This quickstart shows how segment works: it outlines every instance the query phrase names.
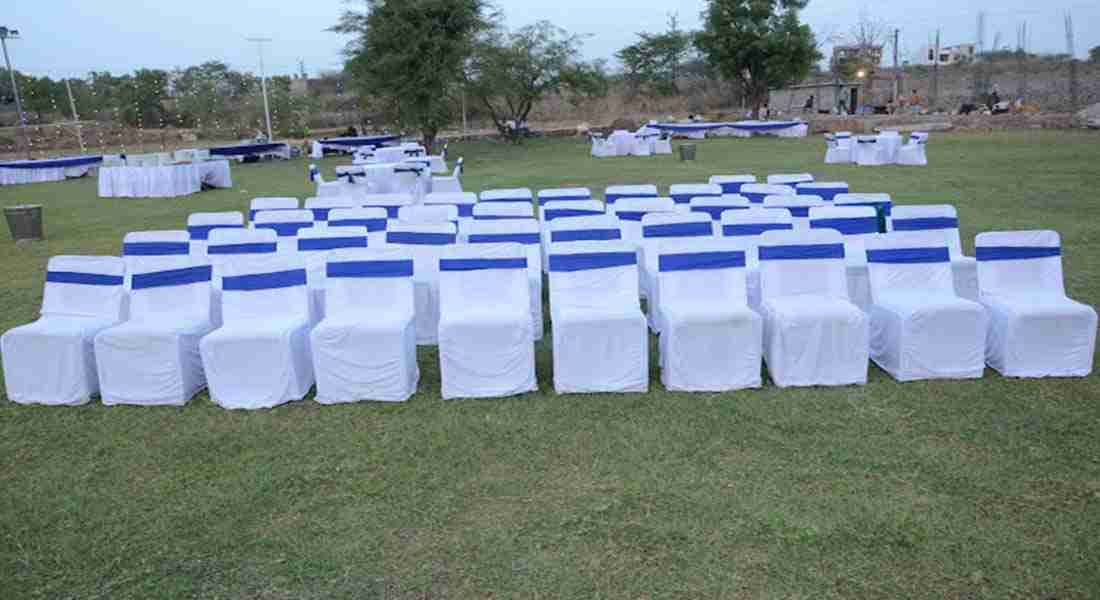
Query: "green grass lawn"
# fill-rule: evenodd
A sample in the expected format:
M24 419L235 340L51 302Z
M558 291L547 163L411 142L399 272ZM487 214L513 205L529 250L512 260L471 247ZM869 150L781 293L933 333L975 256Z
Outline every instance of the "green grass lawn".
M668 393L660 386L654 353L650 394L558 397L552 392L549 337L538 348L540 392L510 399L442 402L436 352L422 349L420 393L407 404L323 407L308 401L257 413L227 412L201 395L184 408L22 407L0 400L0 598L595 598L1100 598L1100 379L1009 381L989 371L982 381L897 383L872 366L868 386L827 389L759 390L725 394ZM933 136L929 168L826 166L822 141L761 139L703 141L697 162L684 164L670 157L593 160L579 139L541 140L519 147L487 142L451 145L467 162L466 189L656 183L700 182L710 174L812 172L820 179L849 181L853 191L890 192L898 203L953 203L958 207L968 254L977 231L1050 227L1062 233L1069 295L1100 306L1100 137L1085 132L1023 132ZM182 228L190 211L243 210L254 195L310 195L306 161L233 167L236 188L172 200L98 200L94 180L0 188L0 204L45 204L47 241L24 246L0 240L2 331L36 318L47 257L61 253L117 254L126 231ZM323 161L326 176L344 159Z

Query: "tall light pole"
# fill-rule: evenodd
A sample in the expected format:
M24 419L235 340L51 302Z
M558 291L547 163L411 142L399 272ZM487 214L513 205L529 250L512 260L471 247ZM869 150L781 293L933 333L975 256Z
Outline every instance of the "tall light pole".
M8 71L18 114L20 119L21 127L29 159L30 155L30 142L29 135L27 131L27 125L16 80L7 49L6 43L7 39L19 39L19 30L11 29L5 26L0 26L0 47L2 47L6 66Z
M269 142L274 141L272 134L271 122L266 84L266 79L264 67L263 48L264 43L272 41L271 38L252 37L245 40L257 44L261 77L261 83L264 105L265 116L267 137Z

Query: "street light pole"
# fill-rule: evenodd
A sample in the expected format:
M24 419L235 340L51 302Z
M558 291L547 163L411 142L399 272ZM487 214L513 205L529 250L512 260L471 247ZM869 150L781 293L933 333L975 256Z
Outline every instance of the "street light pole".
M31 147L25 115L23 111L21 100L13 68L12 68L6 44L7 39L19 39L19 34L18 30L10 29L5 26L0 26L0 45L3 51L6 67L8 71L19 118L28 156L30 158Z
M273 141L271 122L266 83L266 78L264 66L263 49L263 44L273 40L269 38L252 37L245 40L257 44L261 77L261 83L264 105L267 138L269 143Z

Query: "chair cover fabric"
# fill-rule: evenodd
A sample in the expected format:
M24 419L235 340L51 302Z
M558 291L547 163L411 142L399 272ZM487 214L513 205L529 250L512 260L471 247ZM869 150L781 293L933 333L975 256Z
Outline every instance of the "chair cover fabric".
M767 184L774 185L786 185L795 187L799 184L807 183L811 183L815 181L814 175L807 173L798 173L796 174L772 174L767 176Z
M482 191L479 195L479 202L514 202L521 201L532 202L534 197L530 188L516 188L514 189L493 189Z
M326 265L325 290L325 317L310 333L313 365L317 387L316 402L327 405L364 401L399 402L408 400L416 391L420 375L417 362L414 289L413 281L414 263L410 254L398 249L338 249L329 253Z
M617 185L605 187L604 200L607 205L613 204L622 198L655 198L659 196L658 190L656 185L646 184L640 185Z
M308 210L278 210L276 211L261 211L257 213L253 221L253 228L259 230L266 229L274 231L277 236L278 253L295 253L297 249L297 239L299 231L313 226L313 213Z
M307 270L307 286L309 290L311 323L318 324L324 317L326 282L325 277L329 255L337 250L352 248L369 248L368 230L362 226L329 226L325 227L317 226L300 230L297 239L297 250Z
M539 205L541 206L553 201L558 202L573 201L592 200L592 191L588 188L552 188L540 190L537 195Z
M855 162L861 166L878 166L886 164L887 159L884 155L883 148L884 145L880 144L877 136L858 136L855 141L854 154L855 152Z
M130 273L139 270L158 270L158 266L172 267L180 264L180 257L186 258L190 256L190 233L186 231L143 231L128 233L124 238L121 252L127 267L126 287L128 291L130 284Z
M390 224L387 233L387 246L402 249L412 256L415 264L414 279L417 343L421 345L436 345L438 338L439 308L439 259L445 246L455 244L457 240L457 226L453 223L426 223L420 224L397 221Z
M724 212L728 210L741 210L750 208L752 205L747 198L738 194L724 194L719 197L697 197L692 199L689 205L690 212L695 212L707 214L716 223L720 223Z
M670 198L622 198L613 205L609 205L611 212L619 219L622 232L622 239L638 245L642 238L642 231L641 222L644 216L651 213L676 212L676 203Z
M200 339L214 329L211 319L211 293L212 267L208 264L194 265L189 257L175 257L176 266L165 270L136 270L131 272L130 317L126 322L100 332L95 338L95 350L102 400L105 405L182 406L207 385L199 350Z
M838 194L842 194L849 193L849 185L845 182L808 182L796 184L796 194L801 195L815 195L820 197L827 202L832 202Z
M388 214L385 208L353 208L349 209L333 209L329 214L328 227L363 227L367 229L368 243L369 248L382 248L385 244L385 234L388 223Z
M977 263L974 257L963 256L959 226L959 220L955 207L950 205L899 205L892 209L891 226L894 231L910 233L921 236L925 246L938 246L944 244L949 248L956 292L960 297L974 301L979 301Z
M602 137L593 135L590 139L592 145L590 153L591 156L597 158L604 158L616 156L616 150L614 145L608 140Z
M724 192L721 186L716 184L673 184L670 188L669 196L678 204L689 204L693 198L704 197L721 197Z
M398 214L398 219L403 222L408 223L457 223L459 219L458 207L453 205L420 205L400 207Z
M1091 373L1096 346L1097 314L1093 307L1074 301L1066 296L1062 269L1060 236L1054 231L984 232L976 237L976 249L981 302L990 314L990 325L987 340L987 363L1004 376L1027 378L1058 377L1084 377Z
M762 208L755 204L753 207L745 210L723 212L721 221L722 233L724 237L740 238L745 245L746 255L746 272L749 306L755 310L760 310L760 284L758 254L758 242L762 234L768 231L793 231L793 222L789 210Z
M955 291L947 245L925 246L922 237L907 233L890 233L874 236L866 241L866 252L872 288L873 305L870 311L871 325L871 359L898 381L953 378L981 378L985 367L985 348L988 320L985 309L978 303L959 298Z
M784 208L790 212L795 230L805 230L810 228L810 222L809 213L812 208L826 206L825 202L818 196L792 195L766 196L762 205L766 208Z
M871 304L870 278L867 263L865 242L878 236L878 218L874 208L866 206L821 206L810 208L810 229L833 229L843 236L845 248L845 257L849 297L854 304L866 312L870 310Z
M337 209L354 208L358 207L358 201L351 197L315 197L304 200L304 208L312 212L315 223L327 223L330 214L332 210Z
M638 297L637 253L633 244L614 241L595 241L553 245L549 262L550 300L552 328L554 381L556 393L643 392L648 391L648 337L646 320L640 309Z
M826 164L850 164L855 162L854 141L850 132L837 132L831 139L827 136L827 149L825 161Z
M250 222L254 221L258 212L262 211L279 210L295 210L299 209L299 202L297 198L285 197L257 197L252 200L250 204L249 219Z
M642 219L642 238L638 248L640 292L643 297L651 298L651 291L655 286L653 282L657 275L658 265L656 248L659 242L670 238L699 237L709 238L714 236L714 226L709 215L701 213L656 213L646 214ZM655 317L655 311L649 311L650 321Z
M401 193L372 193L363 195L361 199L362 206L368 208L384 208L387 212L388 219L397 219L400 207L409 206L416 204L415 198L411 194Z
M882 193L848 193L836 195L833 200L834 206L871 206L875 208L878 214L880 223L879 232L884 233L892 230L892 217L893 203L890 194Z
M264 409L303 399L313 385L314 379L309 346L310 320L306 269L297 255L276 254L243 258L223 266L221 303L224 324L200 340L200 351L212 401L226 409Z
M795 195L795 187L785 185L757 184L743 184L739 193L749 199L752 204L763 204L765 197L770 196Z
M434 192L425 196L424 205L451 205L457 208L459 218L472 218L477 202L477 194L470 192Z
M72 406L87 404L100 390L93 337L99 332L120 322L123 308L125 263L122 258L103 256L55 256L48 261L40 318L32 323L11 329L0 336L0 345L7 397L15 403Z
M541 242L542 238L539 224L532 219L526 220L506 220L470 221L459 224L459 242L466 244L490 244L513 243L521 245L525 253L530 291L530 310L535 340L541 340L544 334L542 269L543 257Z
M559 244L567 244L577 242L609 240L623 240L621 224L617 217L609 214L588 216L567 217L546 222L542 229L543 270L548 272L548 259L552 246Z
M708 183L721 186L723 194L739 194L743 185L757 182L756 176L749 174L741 175L718 175L710 177Z
M489 203L484 203L473 207L473 218L476 220L525 219L534 220L535 216L533 204L524 202L493 202Z
M460 157L450 176L433 176L431 180L431 191L434 193L462 193L461 176L463 172L464 164L464 159Z
M914 132L911 136L909 142L903 146L899 148L897 156L897 164L907 166L927 166L927 160L926 151L927 133Z
M190 251L193 256L199 259L205 258L207 254L207 244L212 230L224 228L239 229L244 228L244 219L241 212L211 212L209 213L193 213L188 217L187 228L190 239Z
M507 243L453 245L443 250L440 262L440 300L439 349L443 399L511 396L537 390L528 273L527 250L518 244Z
M780 387L796 386L864 384L867 379L869 352L869 321L866 315L849 301L844 266L844 247L840 233L828 230L770 231L762 235L758 249L760 263L761 311L764 318L764 356L771 378Z
M658 249L658 283L654 288L660 290L659 312L661 325L660 348L661 379L666 388L673 391L698 391L715 392L761 387L763 321L761 317L747 306L745 254L738 240L731 238L684 240L689 247L671 248L662 244Z
M600 215L605 214L605 205L598 200L575 200L573 201L549 201L539 208L539 215L540 219L544 224L559 218Z

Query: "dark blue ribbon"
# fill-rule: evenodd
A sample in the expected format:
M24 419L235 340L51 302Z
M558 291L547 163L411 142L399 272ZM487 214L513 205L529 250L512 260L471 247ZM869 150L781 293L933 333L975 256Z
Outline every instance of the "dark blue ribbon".
M636 265L637 257L635 252L601 252L597 253L567 254L552 255L549 258L549 270L553 272L573 272Z
M945 247L935 248L910 248L867 250L867 259L869 263L884 264L918 264L945 263L950 261L949 249Z
M456 243L456 235L452 233L401 232L393 231L387 232L387 243L414 245L444 245Z
M892 201L869 201L865 202L858 202L854 203L846 202L842 204L838 204L837 206L851 207L852 206L865 206L874 208L878 211L887 216L891 215L892 211Z
M285 288L307 285L306 271L302 269L227 277L223 278L223 291L254 291Z
M769 208L786 209L791 213L792 217L803 218L807 218L811 207L807 206L769 206Z
M595 229L567 230L555 231L551 232L551 242L557 242L596 241L613 240L617 240L621 239L621 230L616 228L612 229Z
M329 216L330 211L334 209L330 207L331 208L313 208L309 209L312 213L315 221L327 221Z
M166 287L172 287L212 281L212 267L208 265L141 274L134 274L132 278L132 289L136 290Z
M189 242L132 242L123 244L123 256L161 256L184 255L189 254L190 246Z
M318 251L345 248L364 248L368 247L367 236L355 236L353 237L306 238L298 240L298 249L301 251Z
M368 204L363 207L368 208L384 208L387 212L387 218L394 219L398 218L399 214L400 205L372 205Z
M926 218L921 218L893 219L893 225L894 231L921 231L932 230L955 229L959 229L959 222L957 218L943 217L930 217Z
M844 244L808 244L803 245L763 246L759 247L759 257L760 261L769 260L796 260L819 259L843 259L845 255Z
M198 225L188 226L188 231L192 240L201 241L208 240L211 231L218 229L243 229L244 225L234 224L214 224L210 225Z
M374 260L368 261L331 262L326 265L327 276L331 278L381 278L412 277L414 272L414 262L410 260Z
M745 197L752 203L758 204L762 204L765 197L774 194L766 193L747 192L741 191L741 195Z
M493 234L472 234L468 236L469 243L473 244L482 243L517 243L527 245L540 244L540 237L538 233L495 233Z
M848 193L849 189L848 187L831 187L829 188L822 187L818 188L798 188L796 191L819 196L824 200L829 201L834 200L836 196L842 193Z
M709 193L688 193L684 194L670 194L670 196L676 204L688 204L693 198L704 197L719 197L723 194Z
M539 196L539 204L541 205L553 201L576 201L591 200L591 194L582 196L578 195L552 196L547 197Z
M254 229L270 229L275 231L279 237L293 237L297 235L299 230L312 227L313 223L293 222L279 222L277 223L263 223L254 225Z
M670 223L654 225L647 225L643 227L643 238L649 238L680 237L688 237L707 236L712 235L713 231L711 222L689 222L687 223Z
M619 211L614 214L621 220L642 222L643 217L651 212L664 212L662 211Z
M734 237L755 236L760 235L767 231L789 230L793 230L793 225L789 223L746 223L744 224L727 224L723 226L723 235L727 237Z
M605 194L605 202L608 204L614 204L617 200L625 198L656 198L660 196L656 193L613 193L609 194Z
M712 220L719 221L721 220L723 212L729 210L740 210L747 209L750 207L744 206L733 205L731 206L692 206L690 211L709 214Z
M122 276L78 272L60 271L47 271L46 281L50 283L59 283L85 285L108 286L122 285L124 280Z
M287 144L271 143L265 144L253 144L212 148L209 151L211 156L237 156L261 154L285 147Z
M977 246L976 251L976 257L978 261L1026 260L1061 256L1061 247L1035 247L1013 246Z
M712 251L683 254L668 254L659 256L658 262L659 272L666 272L698 270L711 270L731 268L742 268L746 267L745 253L741 251Z
M0 163L0 168L24 170L28 170L52 168L62 168L82 166L96 164L103 161L103 156L95 156L93 157L80 157L60 159L22 161L16 162Z
M877 217L859 217L857 218L833 218L817 219L811 220L810 225L812 229L830 229L835 230L845 235L855 235L877 233L879 224Z
M544 221L551 221L558 218L601 215L605 214L603 211L595 209L556 208L544 210Z
M381 218L369 218L365 219L341 219L328 222L330 227L365 227L368 232L385 231L387 224L387 219Z
M298 208L261 208L259 209L251 209L249 213L249 218L250 222L255 220L257 214L261 212L272 211L298 210Z
M505 220L516 220L518 219L533 220L535 217L522 215L475 215L473 220L482 221Z
M228 255L273 253L277 251L277 243L262 242L260 243L244 243L213 245L208 247L207 253L210 255Z
M752 182L724 182L724 183L717 184L721 187L723 194L739 194L742 186Z
M457 272L504 269L527 269L527 261L526 257L517 257L515 258L480 258L458 259L442 259L440 262L440 271L451 272Z
M508 202L522 202L531 203L531 197L494 197L492 198L483 198L479 199L480 202L485 203Z

